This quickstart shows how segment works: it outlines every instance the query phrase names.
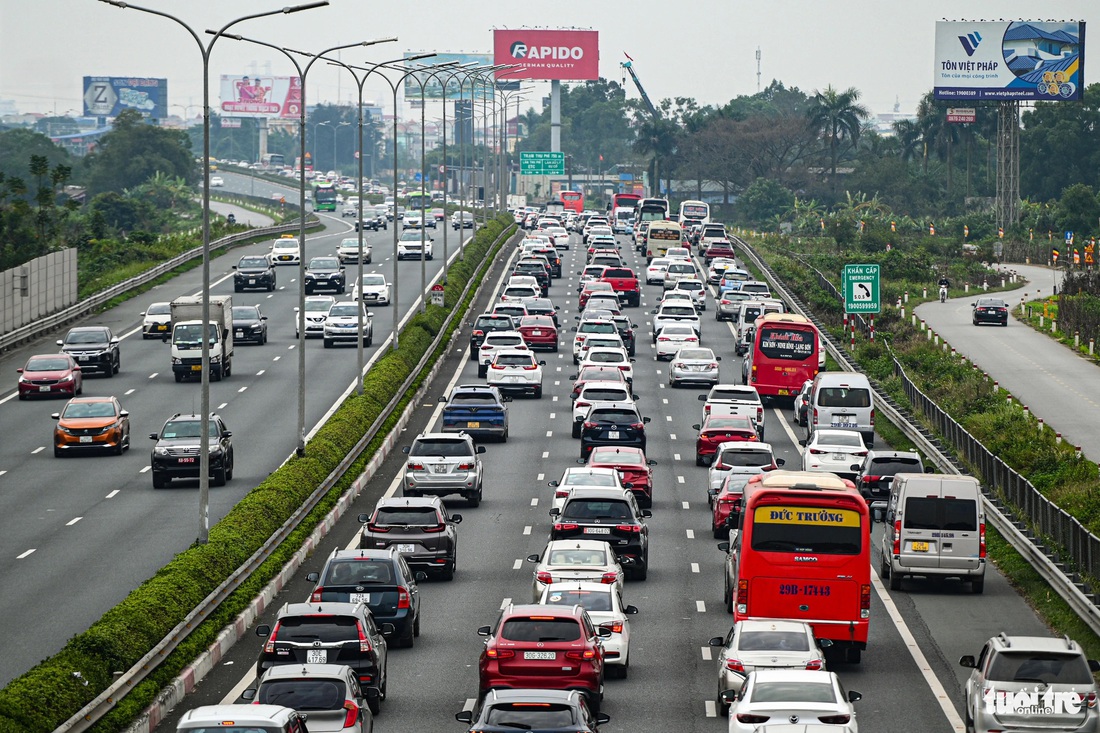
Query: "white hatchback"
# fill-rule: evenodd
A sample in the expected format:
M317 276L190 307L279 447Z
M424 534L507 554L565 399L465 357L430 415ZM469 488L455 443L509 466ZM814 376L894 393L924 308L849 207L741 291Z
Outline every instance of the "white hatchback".
M635 360L630 358L625 348L604 348L590 348L579 364L581 369L587 366L615 366L622 372L628 383L632 384L633 376L632 364Z
M520 331L497 331L487 333L478 353L478 377L485 377L489 367L498 352L504 350L529 350Z
M646 284L663 284L670 261L667 257L656 257L651 260L646 269Z
M538 360L526 344L523 349L499 349L488 367L486 376L487 386L495 387L502 392L519 392L532 395L536 399L541 399L543 387L543 367L547 362Z
M271 244L270 257L273 263L277 265L296 265L301 263L301 249L297 238L288 237L276 240Z

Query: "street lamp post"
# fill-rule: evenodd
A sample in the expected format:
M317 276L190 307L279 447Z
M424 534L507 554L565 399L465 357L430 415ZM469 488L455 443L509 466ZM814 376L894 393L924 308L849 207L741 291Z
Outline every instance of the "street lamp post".
M345 126L349 126L353 123L343 121L337 123L335 127L333 127L333 170L340 174L337 163L337 132L339 127Z
M99 0L116 7L140 11L169 19L181 26L191 35L199 47L203 68L203 171L202 280L202 320L204 331L210 320L210 178L209 162L210 152L209 58L214 44L232 26L243 21L280 14L287 14L327 6L329 0L324 0L242 16L223 25L219 30L210 32L213 36L205 46L196 31L179 18L160 10L133 5L122 0ZM203 438L200 442L199 484L200 488L199 533L197 540L200 544L206 544L209 534L209 440L205 438L206 431L204 423ZM201 347L201 383L200 420L209 421L210 409L209 370L210 349L209 338L203 337ZM232 334L225 334L223 338L232 338Z
M270 43L236 35L228 37L274 49L287 57L298 72L301 88L301 95L299 116L300 156L300 217L299 240L300 257L299 272L299 297L297 318L298 336L298 355L297 440L296 455L300 457L305 455L305 327L304 321L305 305L305 277L306 259L304 253L306 238L305 185L306 123L306 77L313 64L325 54L346 48L365 47L398 39L390 38L344 44L331 47L317 54L313 54L282 47ZM294 54L310 57L304 68L295 58Z

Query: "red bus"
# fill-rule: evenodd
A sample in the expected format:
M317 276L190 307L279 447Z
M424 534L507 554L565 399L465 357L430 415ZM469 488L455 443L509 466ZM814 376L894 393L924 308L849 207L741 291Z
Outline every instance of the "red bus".
M564 190L559 192L558 197L563 203L566 210L571 210L578 214L582 213L584 209L584 197L583 193L574 191L566 191Z
M767 313L755 320L755 329L749 367L749 384L756 388L762 399L775 398L792 401L806 380L811 380L818 374L820 339L816 328L805 316L783 313Z
M611 210L613 211L621 207L634 209L641 199L641 195L633 193L618 193L613 195L612 205Z
M857 664L868 640L871 593L871 547L870 518L867 504L853 484L832 474L794 471L772 471L751 478L745 487L738 530L731 532L731 542L719 545L729 553L726 568L727 606L732 608L735 622L751 618L800 620L812 626L815 638L832 640L828 656Z

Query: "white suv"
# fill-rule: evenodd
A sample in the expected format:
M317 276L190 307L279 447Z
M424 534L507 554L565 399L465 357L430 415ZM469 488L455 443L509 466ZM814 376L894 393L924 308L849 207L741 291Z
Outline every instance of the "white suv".
M502 392L517 392L530 393L536 399L541 399L543 388L543 373L542 368L547 362L537 360L529 348L521 349L500 349L489 365L487 373L487 385L498 388Z
M337 343L348 342L355 344L360 333L359 328L360 311L365 308L357 302L340 302L332 305L329 310L323 327L324 347L329 348ZM372 313L363 310L363 330L362 335L364 347L372 345L373 338Z
M488 369L498 351L509 350L529 350L520 331L498 331L487 333L478 353L478 376L483 377L487 376Z
M357 263L359 255L359 241L357 236L352 238L345 238L341 240L336 253L341 264ZM364 263L369 265L372 261L372 248L370 243L364 237L363 246Z
M358 279L353 289L353 298L367 304L390 305L390 287L384 275L379 273L364 273L361 285Z
M325 296L309 296L305 298L304 316L306 337L322 335L329 308L337 302L333 296L323 295ZM295 338L299 338L298 321L298 307L295 307Z
M421 246L421 231L418 229L414 231L402 232L397 245L397 260L414 259L419 260L423 258L429 260L433 260L433 243L430 237L424 237L423 250Z

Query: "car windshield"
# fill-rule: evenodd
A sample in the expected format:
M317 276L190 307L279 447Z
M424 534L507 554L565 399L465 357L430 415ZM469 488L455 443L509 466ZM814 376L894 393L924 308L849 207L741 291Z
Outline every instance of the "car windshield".
M154 303L146 310L146 315L170 315L171 312L170 303Z
M30 359L24 368L24 373L29 372L41 372L66 370L70 368L70 363L68 359L63 357L50 357L35 357Z
M501 354L496 357L495 364L501 366L523 366L525 367L534 365L534 360L532 356L528 354Z
M257 306L234 306L232 309L232 316L234 320L254 320L259 318L259 312Z
M681 306L667 306L661 310L661 315L668 316L695 316L696 314L693 307Z
M639 422L639 418L634 411L626 409L613 409L607 408L601 409L593 410L588 419L593 422L614 423L632 423Z
M932 497L911 497L905 501L904 526L908 529L916 529L950 531L977 531L977 507L974 499L955 499Z
M394 573L393 562L388 558L357 558L352 560L336 561L331 562L323 579L323 585L330 586L373 584L388 584L394 582Z
M695 335L695 331L689 326L681 326L669 325L661 329L661 335L666 336L691 336Z
M318 311L327 313L332 304L332 300L325 300L313 301L307 300L305 304L305 311L310 312L316 312Z
M751 426L751 419L747 417L737 416L731 416L727 417L711 417L704 427L707 429L749 429Z
M868 472L875 475L884 476L892 476L897 473L906 472L912 472L921 473L923 470L921 461L916 458L891 457L887 458L876 458L872 460Z
M173 336L173 340L177 346L184 346L188 344L192 344L197 345L201 343L203 328L202 323L194 323L192 324L183 324L176 327ZM218 326L212 323L207 325L206 331L211 343L216 343L218 339Z
M474 455L466 441L460 440L450 440L443 438L434 438L430 439L415 439L409 455L422 456L455 457L466 457Z
M613 475L602 473L593 473L589 471L581 470L569 470L565 475L558 485L585 486L608 487L613 487L617 484Z
M608 612L613 610L610 587L606 590L560 590L556 589L546 598L545 605L561 605L565 606L580 605L590 612Z
M273 249L278 250L298 250L298 245L297 241L291 240L286 241L281 241L277 242L273 245Z
M554 566L601 566L606 565L608 561L606 553L603 549L594 550L590 549L562 549L551 551L546 559L547 564Z
M297 679L293 680L274 680L261 683L256 699L259 704L281 705L302 712L342 709L346 700L345 686L342 680L334 679Z
M241 259L238 266L240 268L267 268L269 264L268 260L263 257L246 257Z
M335 270L339 269L339 260L336 258L329 258L314 258L310 260L308 269L315 270Z
M737 646L740 651L797 651L802 652L810 650L808 638L804 632L790 631L767 630L765 631L745 631L740 634Z
M341 241L340 248L349 248L358 249L358 238L346 238Z
M331 317L335 317L358 316L360 311L359 307L354 304L343 304L339 305L333 305L327 314Z
M108 340L105 332L97 330L91 330L87 331L75 331L68 334L65 340L65 344L91 344L106 343Z
M451 404L482 404L495 405L499 403L496 397L490 392L461 392L451 396L448 401Z
M571 618L560 619L556 618L513 618L505 621L502 625L499 635L503 640L523 642L570 642L582 639L580 623Z
M105 401L98 402L73 402L68 404L62 413L62 417L71 419L90 418L111 417L116 415L116 410L113 402Z
M278 621L278 641L305 642L318 641L324 643L355 641L359 639L357 619L353 616L344 616L313 614L302 617L287 617Z
M626 361L622 354L611 351L593 351L588 354L587 360L594 363L622 363Z
M731 400L751 401L753 402L757 401L754 391L751 392L746 390L716 388L711 391L706 401Z
M616 329L613 323L597 323L587 322L582 324L578 332L581 333L592 333L611 334L616 333Z
M363 275L362 285L366 286L381 286L386 284L385 277L382 275Z
M199 420L195 419L186 419L182 420L170 420L164 427L162 431L161 438L165 439L188 438L196 438L200 437L200 431ZM217 437L219 433L218 427L216 421L211 420L208 424L209 430L209 437Z
M623 500L593 499L582 499L569 500L560 516L564 519L587 520L603 519L620 520L633 520L633 514L627 502Z
M682 349L678 355L681 360L713 360L714 356L710 350L706 349Z
M574 711L569 705L553 703L506 703L492 706L483 720L487 725L524 730L547 730L570 727L574 724Z
M792 682L769 681L764 683L758 682L752 686L747 701L751 703L780 703L786 707L792 704L803 703L836 704L836 696L832 684L817 683L800 681Z
M871 406L871 398L869 390L862 388L834 387L835 388L821 387L818 401L821 407L844 407L865 408Z
M835 432L818 431L816 443L820 445L825 445L852 448L863 448L861 436L857 433L839 431Z
M622 388L599 387L585 389L582 394L582 398L587 400L612 402L617 401L628 401L630 398L628 392Z
M716 464L727 467L757 467L771 465L772 459L770 453L762 451L735 449L722 451Z
M506 316L480 316L473 327L477 330L489 328L511 328L513 324L510 318Z
M384 506L379 507L373 519L371 524L382 525L436 526L440 524L438 514L435 508L428 506Z
M603 463L619 465L645 465L645 458L640 454L629 451L625 452L621 452L613 449L595 449L590 457L591 463Z
M990 681L1078 685L1092 686L1094 682L1084 658L1079 654L1073 654L1052 652L1002 651L996 655L990 667L988 677Z

